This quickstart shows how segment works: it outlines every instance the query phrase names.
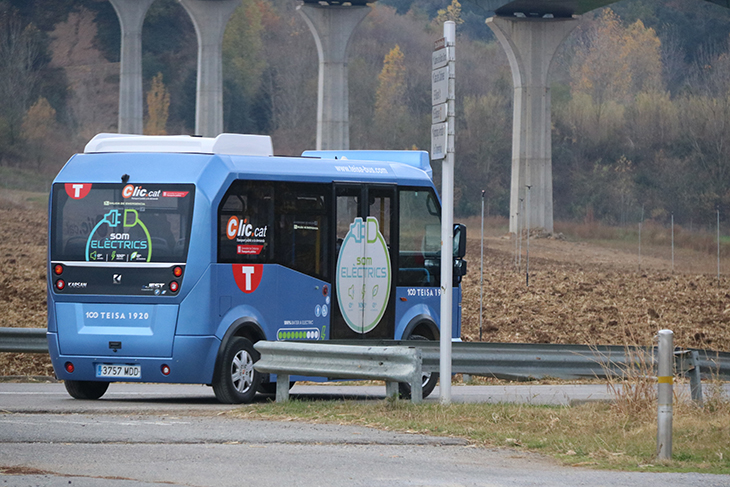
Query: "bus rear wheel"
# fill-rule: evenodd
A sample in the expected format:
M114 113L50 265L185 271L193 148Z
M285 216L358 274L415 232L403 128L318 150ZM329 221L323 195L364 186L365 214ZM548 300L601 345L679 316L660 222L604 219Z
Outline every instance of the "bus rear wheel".
M260 373L255 370L253 365L259 358L259 354L255 350L251 341L242 337L233 337L226 345L218 365L212 385L215 395L219 402L228 404L252 403L261 380Z
M109 382L82 381L70 380L65 380L64 384L67 391L72 397L76 399L95 400L101 398L107 390L109 386Z

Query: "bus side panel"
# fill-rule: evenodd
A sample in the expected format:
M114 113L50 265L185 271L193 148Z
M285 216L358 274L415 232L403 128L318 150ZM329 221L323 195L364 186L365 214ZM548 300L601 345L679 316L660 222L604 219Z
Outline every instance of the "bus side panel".
M329 338L330 329L331 293L331 285L318 279L284 267L279 266L278 292L280 307L280 317L275 334L271 335L271 339L280 340L324 340Z
M205 270L200 278L189 291L180 305L180 311L178 323L176 331L176 336L212 336L215 334L217 322L217 316L214 316L213 301L216 295L215 282L213 275L216 272L209 266ZM183 281L183 285L188 285L188 281Z
M426 287L397 287L396 292L396 327L394 339L402 339L407 326L414 318L420 315L431 318L440 330L440 288ZM461 339L461 307L462 291L460 287L453 287L452 324L451 339Z
M258 324L269 340L323 340L329 336L329 330L331 299L331 286L323 281L275 264L250 265L242 264L216 264L217 269L219 313L224 316L215 334L222 339L231 325L243 318Z
M218 324L215 334L219 339L223 339L231 325L243 318L247 319L261 327L268 339L273 335L273 323L278 323L278 308L279 304L278 291L279 266L262 264L226 264L214 264L215 269L213 273L216 277L218 293L216 301L218 305L218 315L222 317Z
M220 340L213 336L177 336L175 340L173 361L170 365L170 371L169 382L190 383L210 384L212 381L217 355L221 344ZM155 381L162 381L158 377Z
M439 311L440 309L440 297L438 297L439 288L421 287L416 288L412 287L398 287L396 290L396 326L394 339L404 339L403 335L409 323L419 315L431 318L438 327L440 319Z

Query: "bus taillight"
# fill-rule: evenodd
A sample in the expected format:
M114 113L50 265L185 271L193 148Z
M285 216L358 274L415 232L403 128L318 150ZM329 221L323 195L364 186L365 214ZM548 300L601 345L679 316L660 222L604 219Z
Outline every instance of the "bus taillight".
M61 279L58 279L55 284L56 288L59 290L63 290L65 287L65 281Z
M182 276L183 272L183 271L182 267L178 266L176 266L173 268L173 272L174 276L178 278Z
M61 275L63 272L63 266L60 264L56 264L54 267L54 273L57 275Z
M166 364L163 364L161 367L161 371L163 375L167 376L169 375L171 371L170 367Z
M66 362L64 365L65 370L69 373L73 373L75 369L74 365L70 362Z
M178 291L179 289L179 283L176 281L172 281L169 283L169 287L170 291L174 293Z

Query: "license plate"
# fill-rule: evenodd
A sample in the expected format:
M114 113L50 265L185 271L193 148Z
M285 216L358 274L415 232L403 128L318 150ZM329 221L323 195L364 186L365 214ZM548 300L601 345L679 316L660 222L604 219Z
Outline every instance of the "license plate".
M96 370L96 377L117 378L141 378L141 366L137 365L116 365L98 364Z

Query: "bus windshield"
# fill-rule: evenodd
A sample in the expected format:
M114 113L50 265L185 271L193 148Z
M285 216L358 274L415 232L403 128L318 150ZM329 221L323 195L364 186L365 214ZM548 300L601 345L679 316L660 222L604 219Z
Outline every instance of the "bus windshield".
M51 260L58 262L170 263L184 263L186 259L191 226L195 185L189 184L126 184L55 183L53 193L51 231Z

